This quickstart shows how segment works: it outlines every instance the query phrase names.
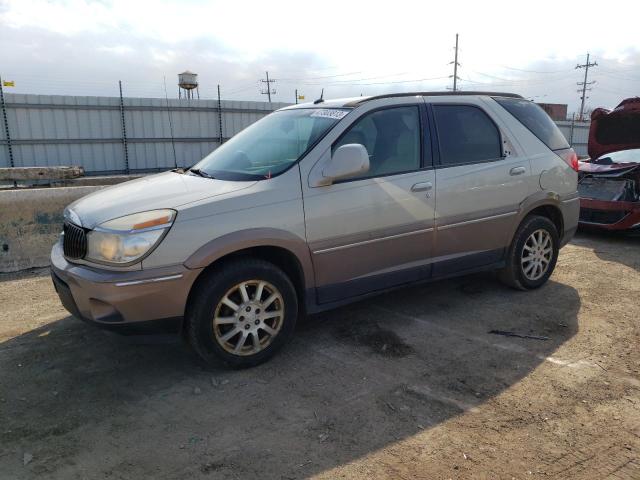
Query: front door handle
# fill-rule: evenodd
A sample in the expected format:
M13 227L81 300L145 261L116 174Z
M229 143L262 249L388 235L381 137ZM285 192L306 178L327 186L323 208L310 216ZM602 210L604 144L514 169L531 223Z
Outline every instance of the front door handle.
M415 184L411 187L411 191L414 192L419 192L432 190L433 186L431 182L421 182Z
M526 172L526 168L522 166L517 166L519 167L513 167L509 172L511 176L515 176L523 174Z

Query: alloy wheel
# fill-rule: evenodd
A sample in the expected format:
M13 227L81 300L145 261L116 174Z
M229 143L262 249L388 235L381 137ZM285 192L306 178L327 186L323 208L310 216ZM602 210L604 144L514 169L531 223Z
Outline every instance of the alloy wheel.
M544 229L538 229L531 234L527 239L522 250L521 261L522 272L527 279L532 281L536 281L543 277L547 272L553 256L553 241L549 232Z
M249 280L240 283L229 289L216 306L213 321L213 329L215 338L219 345L233 355L246 356L253 355L263 350L271 344L281 329L284 321L284 303L282 295L275 286L268 282L261 280Z

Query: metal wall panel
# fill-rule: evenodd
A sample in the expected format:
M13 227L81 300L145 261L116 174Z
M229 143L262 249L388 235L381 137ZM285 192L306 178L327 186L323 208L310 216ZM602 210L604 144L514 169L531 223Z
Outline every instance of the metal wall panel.
M7 113L16 166L82 165L89 174L125 171L126 166L122 136L120 101L118 97L58 96L19 94L5 94ZM190 166L219 146L219 118L216 100L140 98L124 98L124 114L128 147L129 167L131 171L146 171ZM289 104L245 101L222 101L222 132L226 140L272 111ZM575 122L571 141L571 121L558 121L558 126L580 156L587 155L589 123ZM9 166L9 159L4 130L0 127L0 167Z
M590 126L590 122L557 121L556 123L565 137L569 142L579 156L588 156L587 147L588 149L588 138Z
M7 113L16 166L82 165L89 174L124 172L126 165L122 133L122 116L119 97L52 96L44 95L6 94ZM177 166L191 166L219 145L219 123L218 103L214 100L139 98L123 98L128 151L129 169L135 171L167 169ZM222 101L223 138L227 139L272 111L289 104L282 103ZM0 167L9 165L4 129L0 129Z

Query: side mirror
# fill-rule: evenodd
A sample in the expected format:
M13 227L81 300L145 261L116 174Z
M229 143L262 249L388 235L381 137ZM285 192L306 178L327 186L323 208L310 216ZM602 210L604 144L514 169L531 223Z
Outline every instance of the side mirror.
M370 166L368 153L365 147L360 144L347 144L341 146L334 151L331 158L324 168L322 172L323 177L330 183L334 181L364 173L368 171Z

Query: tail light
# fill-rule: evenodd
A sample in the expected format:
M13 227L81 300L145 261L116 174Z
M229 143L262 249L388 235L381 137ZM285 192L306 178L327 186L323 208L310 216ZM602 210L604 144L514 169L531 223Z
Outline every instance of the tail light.
M576 153L571 147L567 149L561 150L554 152L559 156L575 171L578 172L579 166L578 157Z

